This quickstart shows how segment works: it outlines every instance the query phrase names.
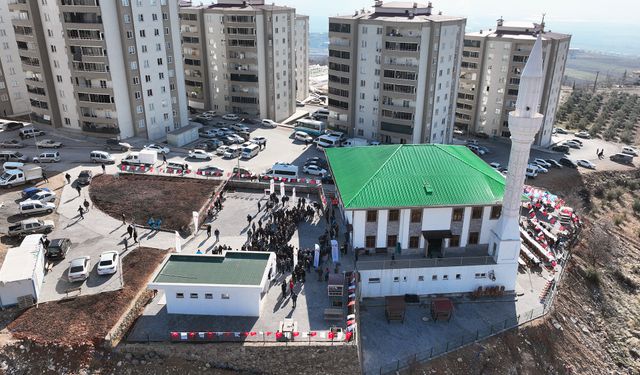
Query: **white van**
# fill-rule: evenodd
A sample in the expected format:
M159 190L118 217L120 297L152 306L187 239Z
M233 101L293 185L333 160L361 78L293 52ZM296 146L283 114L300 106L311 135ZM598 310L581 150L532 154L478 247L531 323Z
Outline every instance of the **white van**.
M332 136L328 135L323 135L317 138L317 148L320 149L328 148L333 147L338 147L340 144L340 139L337 137Z
M115 158L110 154L108 152L102 151L92 151L90 154L90 160L95 163L104 163L106 164L115 162Z
M260 146L252 143L252 144L247 146L243 148L241 158L244 159L250 159L257 155L258 154L260 150Z
M51 151L47 152L44 152L35 157L31 160L35 163L42 163L49 162L47 163L59 162L61 159L59 152L55 151Z
M323 121L327 121L329 116L329 110L325 109L317 109L311 116L317 120Z
M301 131L296 131L294 134L294 139L303 142L309 142L309 143L313 141L313 139L310 135L305 132Z
M43 202L29 199L19 203L19 212L23 215L32 215L42 213L48 213L46 214L52 213L55 209L55 204L48 202Z
M272 177L285 178L298 178L298 174L299 170L298 166L287 163L278 162L273 165L271 169L267 170L263 176L274 178Z
M534 169L530 167L527 167L525 174L527 178L533 178L537 177L538 173L537 169Z
M16 170L20 169L20 170L24 168L24 163L18 162L5 162L3 165L3 169L4 171L11 170Z

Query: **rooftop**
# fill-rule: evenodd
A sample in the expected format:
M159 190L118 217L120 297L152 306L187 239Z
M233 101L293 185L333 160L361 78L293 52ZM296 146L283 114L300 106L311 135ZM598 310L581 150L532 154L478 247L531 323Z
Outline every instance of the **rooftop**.
M193 255L185 255L173 254L169 256L156 276L152 283L170 283L220 285L238 285L251 286L260 285L271 253L265 252L226 252L224 256L203 254Z
M433 12L433 8L431 2L425 3L394 1L387 2L379 1L370 9L362 8L360 11L356 10L354 14L334 17L329 17L332 18L374 20L378 20L394 22L439 22L459 20L464 20L466 17L452 16L446 16L439 12Z
M558 33L547 30L544 29L545 25L526 21L506 21L498 20L498 24L495 28L491 28L487 30L482 30L478 32L472 32L465 34L468 36L502 38L506 38L528 40L535 41L537 32L542 29L542 40L548 40L565 39L571 36L568 34Z
M0 269L0 283L6 283L29 279L33 277L36 268L38 264L37 259L44 248L39 244L43 234L35 234L26 236L19 247L9 249Z
M350 209L448 206L492 205L502 202L506 182L503 176L464 146L425 144L410 145L406 144L325 149L325 153L344 207Z

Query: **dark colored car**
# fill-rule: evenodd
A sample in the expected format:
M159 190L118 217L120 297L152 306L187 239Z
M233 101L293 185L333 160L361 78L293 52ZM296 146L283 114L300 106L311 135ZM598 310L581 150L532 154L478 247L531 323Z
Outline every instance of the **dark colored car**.
M243 178L250 179L255 178L256 175L254 174L250 171L246 169L242 168L234 167L232 171L233 176L237 178Z
M221 176L224 172L224 170L220 168L213 166L209 166L207 167L199 168L197 172L198 172L198 174L207 176L210 175Z
M21 193L22 198L27 199L31 197L37 193L43 191L50 191L50 189L46 188L29 187L24 189L23 189Z
M484 139L488 139L489 137L489 135L483 132L480 132L475 134L475 136L478 138Z
M558 160L558 162L562 165L571 168L577 168L577 164L569 158L564 157Z
M24 147L24 144L21 142L17 140L7 140L9 141L0 142L0 147L5 148L20 148Z
M312 165L316 165L321 167L325 169L328 169L328 165L325 159L324 159L317 157L313 157L308 159L307 159L304 164L305 166Z
M570 149L569 146L563 145L556 145L551 148L552 151L560 152L565 153L569 153Z
M5 131L10 131L19 129L25 126L24 125L24 124L20 122L7 122L9 123L5 123L3 127Z
M107 139L105 142L105 146L107 150L117 150L126 151L130 149L132 147L127 143L121 142L120 140L114 139Z
M550 167L558 168L562 168L562 166L559 162L554 159L546 159L546 161L552 166Z
M67 238L62 238L56 239L51 240L47 249L46 254L47 258L54 259L64 259L68 251L71 246L71 241Z
M327 175L323 177L322 176L321 182L324 184L328 184L332 185L335 184L334 180L332 175Z
M85 170L81 171L76 182L80 185L87 185L91 183L92 177L92 172L89 170Z

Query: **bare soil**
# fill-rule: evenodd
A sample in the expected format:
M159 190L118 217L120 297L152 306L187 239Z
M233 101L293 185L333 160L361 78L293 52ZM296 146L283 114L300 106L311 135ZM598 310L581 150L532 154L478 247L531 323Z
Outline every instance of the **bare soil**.
M536 183L561 196L573 207L577 208L585 223L582 238L576 247L557 294L553 312L543 320L533 325L492 338L421 365L416 364L408 373L467 374L640 374L640 368L640 239L640 218L637 213L640 208L640 171L618 172L597 172L582 176L567 170L554 180L547 178L536 179Z
M93 203L102 211L119 220L125 215L128 221L132 220L139 225L145 225L150 217L162 220L161 229L175 230L188 233L192 218L192 211L199 211L208 199L212 197L219 182L211 180L198 180L185 178L133 175L124 174L119 176L107 175L99 175L94 178L90 186L90 196Z
M95 295L83 296L68 300L44 303L25 311L21 316L8 325L8 329L16 339L26 339L36 343L72 346L93 345L101 344L106 335L125 312L131 302L141 289L145 288L150 276L166 255L167 251L142 247L134 250L123 258L122 263L124 283L124 288L118 291L108 292Z

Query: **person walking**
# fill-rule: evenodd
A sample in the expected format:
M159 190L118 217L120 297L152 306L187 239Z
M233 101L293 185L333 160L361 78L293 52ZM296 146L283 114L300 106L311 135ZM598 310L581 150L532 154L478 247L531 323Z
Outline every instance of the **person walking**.
M262 211L261 210L261 204L259 200L257 204L258 208L258 212Z
M47 176L44 170L42 170L42 177L44 181L44 182L48 183L49 181Z
M81 196L81 189L80 185L77 185L76 188L77 193L78 191L78 196Z
M85 198L83 203L84 209L85 207L85 212L88 212L90 205L90 204L86 198Z
M252 220L252 217L249 213L247 216L248 225L250 225Z
M219 241L219 237L220 233L218 229L215 229L214 234L216 238L216 242L218 242Z
M129 235L128 239L132 238L134 229L132 225L129 225L127 228L127 232Z
M126 225L126 217L124 213L123 212L121 216L122 220L122 225Z
M291 280L290 278L289 283L290 292L293 293L294 287L294 283L292 278Z
M80 218L80 219L84 219L84 215L83 217L84 211L82 206L79 206L78 210Z
M210 224L207 224L206 230L207 236L208 239L209 237L210 239L211 235L212 228Z
M137 230L134 227L133 231L133 235L134 243L138 243L137 237L138 238Z
M162 158L163 162L162 165L168 164L167 163L166 154L162 153Z
M287 292L287 287L286 282L287 281L283 280L281 285L282 295L282 299L286 298Z
M292 308L295 308L296 306L297 299L297 295L296 293L292 291L291 295L292 303Z
M106 174L106 167L104 163L101 164L102 172L104 174Z
M65 179L67 180L67 184L71 184L71 175L68 173L65 174Z

